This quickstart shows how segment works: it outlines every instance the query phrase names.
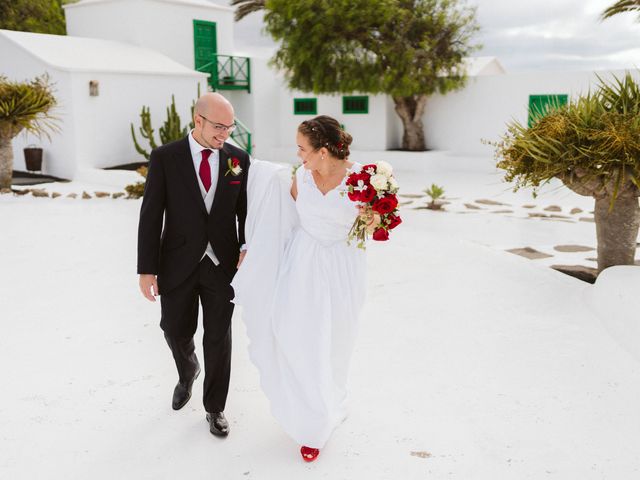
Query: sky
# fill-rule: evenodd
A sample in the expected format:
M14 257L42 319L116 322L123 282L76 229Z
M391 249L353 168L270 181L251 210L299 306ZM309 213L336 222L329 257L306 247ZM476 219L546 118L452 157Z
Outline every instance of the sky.
M636 14L628 13L603 21L598 20L601 12L615 1L609 0L468 0L467 5L477 7L477 18L481 28L475 41L484 47L475 55L482 56L496 56L509 73L540 70L602 70L640 66L640 23ZM262 15L254 12L236 25L236 46L240 51L244 48L274 45L269 38L260 34L262 26ZM227 4L222 0L216 3Z

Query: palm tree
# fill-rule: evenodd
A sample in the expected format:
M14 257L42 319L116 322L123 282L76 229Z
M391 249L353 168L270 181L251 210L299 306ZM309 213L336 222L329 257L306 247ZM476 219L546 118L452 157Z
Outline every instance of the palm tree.
M640 141L640 84L628 71L623 78L614 78L609 84L599 77L597 89L574 99L569 105L554 108L538 116L530 128L515 121L510 122L501 142L493 143L497 148L498 167L506 171L505 181L515 181L515 189L531 186L535 189L554 178L561 180L564 185L578 194L594 197L599 272L612 265L633 265L640 222Z
M12 139L24 130L38 136L49 136L49 133L56 130L56 118L50 115L50 111L57 103L46 75L25 82L11 82L5 76L0 76L0 190L10 189L12 183L13 159Z
M608 8L603 12L601 17L603 20L611 17L618 14L627 12L636 11L640 11L640 0L618 0L617 2Z
M235 15L235 20L238 21L242 19L251 13L265 9L266 0L231 0L231 6L238 6Z

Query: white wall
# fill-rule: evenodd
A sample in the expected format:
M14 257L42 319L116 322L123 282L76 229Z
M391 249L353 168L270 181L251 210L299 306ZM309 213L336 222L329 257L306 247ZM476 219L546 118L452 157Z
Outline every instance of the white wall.
M139 144L149 152L148 141L140 137L138 129L141 124L139 115L143 106L149 106L156 142L160 143L159 130L166 117L166 108L171 104L171 94L175 95L176 107L183 126L187 125L191 118L190 108L193 100L197 99L198 78L169 75L164 76L150 75L92 73L80 73L73 75L72 84L74 99L74 108L73 112L74 130L77 135L74 154L77 159L78 168L103 168L140 161L144 161L144 157L136 153L129 126L133 122ZM99 81L99 96L94 97L89 96L89 80ZM205 92L203 79L201 89Z
M598 82L594 72L584 71L574 72L540 72L521 74L511 74L470 78L467 86L461 91L431 97L427 104L424 119L428 149L447 150L464 153L491 155L494 147L481 144L481 139L496 141L506 132L506 125L512 118L524 124L528 117L529 96L540 94L567 94L571 97L586 92ZM615 72L596 72L605 78L610 78L613 73L621 77L625 71Z
M281 91L279 103L280 118L278 135L279 147L292 148L295 152L295 137L298 126L302 121L315 117L316 115L294 115L294 98L317 98L317 115L329 115L337 119L353 137L352 149L359 150L386 150L388 146L387 121L387 97L380 95L369 95L369 114L342 114L342 95L331 96L327 95L316 95L309 93L293 92L281 87ZM352 95L359 95L357 92Z
M217 34L217 48L219 54L232 54L234 50L233 41L233 9L221 7L210 8L194 6L187 4L182 5L152 0L131 0L124 2L112 2L93 4L69 5L65 10L68 35L75 36L106 39L120 41L152 49L164 54L190 68L195 68L193 19L216 22Z
M0 36L0 75L4 75L11 80L18 81L30 80L37 76L48 73L54 88L54 92L58 105L52 113L59 119L59 130L49 141L45 136L39 139L33 135L22 133L13 139L14 169L20 171L26 171L23 148L32 144L43 148L43 172L49 174L63 178L71 178L75 169L75 163L73 153L73 126L71 122L71 116L73 108L71 89L71 79L69 74L49 67L41 61L26 53L12 42Z

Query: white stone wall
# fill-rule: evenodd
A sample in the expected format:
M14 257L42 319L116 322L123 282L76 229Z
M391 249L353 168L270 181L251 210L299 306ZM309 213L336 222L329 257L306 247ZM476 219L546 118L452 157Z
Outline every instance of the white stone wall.
M217 35L217 50L219 54L232 54L234 50L233 41L233 10L226 7L215 6L211 8L151 0L130 0L91 4L66 5L65 11L68 35L75 36L106 39L120 41L152 49L164 54L190 68L195 68L193 20L202 20L216 23Z
M73 75L72 84L74 103L73 118L77 164L79 168L102 168L145 160L135 150L130 130L130 123L134 124L138 142L149 151L148 142L139 135L138 128L141 124L139 115L143 105L151 108L152 125L155 130L155 141L160 143L159 130L166 117L166 109L170 104L172 94L175 95L176 107L183 125L187 124L191 117L190 108L193 100L197 98L198 78L193 77L123 74L80 73ZM96 97L89 96L89 80L98 80L101 93ZM201 88L204 92L204 79Z
M463 90L445 95L436 95L429 99L424 116L425 129L428 148L438 150L445 150L463 153L491 155L494 147L481 144L481 139L496 141L506 132L506 124L512 119L525 123L528 117L529 96L543 94L568 94L569 98L584 93L597 84L595 72L585 71L563 72L543 72L476 77L470 79L468 84ZM621 78L625 71L606 72L597 72L601 77L610 78L614 74Z

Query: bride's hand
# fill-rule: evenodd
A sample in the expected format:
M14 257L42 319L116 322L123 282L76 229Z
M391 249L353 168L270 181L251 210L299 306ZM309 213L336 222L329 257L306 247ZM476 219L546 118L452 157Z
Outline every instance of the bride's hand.
M381 216L377 212L373 212L369 206L358 205L359 215L362 218L366 225L366 229L367 233L372 234L375 229L381 224Z
M237 268L241 268L240 267L246 255L247 250L244 250L240 252L239 259L237 264Z

